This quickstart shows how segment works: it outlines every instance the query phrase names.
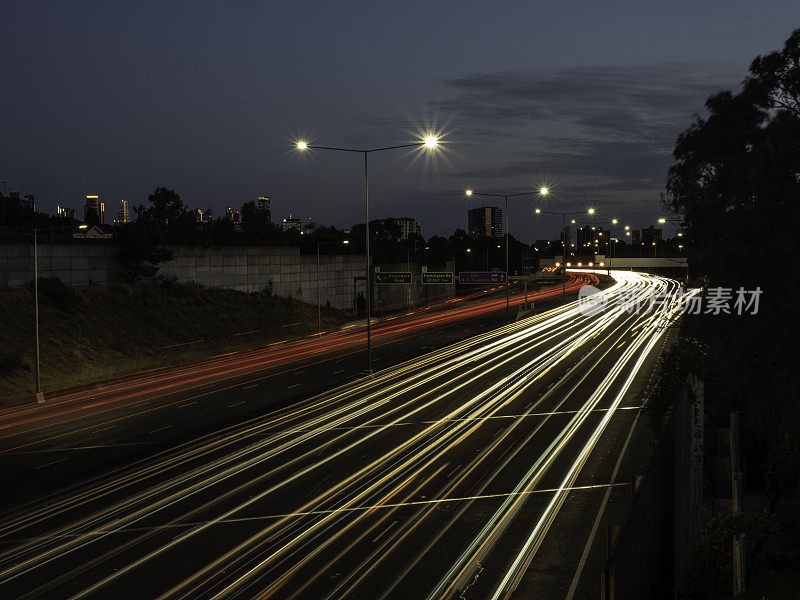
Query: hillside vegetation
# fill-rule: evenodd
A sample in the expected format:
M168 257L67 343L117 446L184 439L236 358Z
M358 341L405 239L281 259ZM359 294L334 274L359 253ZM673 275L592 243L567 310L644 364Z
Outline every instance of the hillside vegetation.
M248 293L223 289L209 289L194 285L181 285L166 281L132 286L90 286L71 288L54 279L41 279L39 289L41 368L43 389L51 390L94 381L232 350L252 347L317 331L317 307L295 299L278 297L265 293ZM0 402L34 393L35 337L33 288L0 291ZM323 330L338 326L350 317L347 313L323 307Z

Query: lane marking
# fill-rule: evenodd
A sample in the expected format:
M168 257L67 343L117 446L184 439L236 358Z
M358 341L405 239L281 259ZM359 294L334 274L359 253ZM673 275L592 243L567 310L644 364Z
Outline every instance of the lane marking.
M58 463L68 460L71 457L64 457L66 458L58 459L56 460L36 467L36 469L44 468L45 467Z
M169 428L173 426L172 425L168 425L151 431L148 433L152 434Z
M89 433L96 433L104 431L115 428L116 426L117 425L112 425L99 429L93 430Z
M399 522L395 520L379 534L372 540L372 543L375 543L382 537Z
M241 401L236 403L228 405L228 409L229 408L241 405L246 403L246 401Z
M538 494L551 494L564 490L572 492L579 491L591 491L606 488L612 488L630 486L629 482L619 482L534 490L478 495L466 497L437 498L403 502L372 505L364 505L342 508L325 509L224 519L215 519L211 521L196 521L175 523L145 527L117 528L111 530L99 529L71 534L12 539L6 538L8 542L20 542L43 541L88 536L100 535L108 533L141 532L223 524L240 523L308 516L338 514L363 511L375 511L380 509L408 507L463 502L473 502L477 500L489 500L520 496L526 496Z
M598 529L607 504L609 500L612 488L610 486L606 491L586 544L570 586L565 600L572 600L576 590L590 550ZM611 476L611 481L614 482L616 478L621 464L632 436L641 414L641 410L639 410L636 415L623 445Z

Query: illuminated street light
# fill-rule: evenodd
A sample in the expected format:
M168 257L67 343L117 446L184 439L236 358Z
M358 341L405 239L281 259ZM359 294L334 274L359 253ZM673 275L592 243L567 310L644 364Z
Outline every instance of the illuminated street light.
M569 212L543 211L539 208L535 209L535 214L542 214L542 213L562 216L562 246L563 250L562 255L562 260L568 268L571 264L566 262L567 254L567 244L566 233L567 229L566 224L566 219L567 215L572 215L583 214L583 212ZM562 305L565 304L565 292L566 270L562 268ZM587 212L592 216L595 212L595 208L589 208ZM575 219L571 219L571 223L575 224ZM573 243L571 247L575 247Z
M659 218L658 221L659 224L664 224L666 223L666 219L662 217L663 218Z
M612 224L617 224L618 222L619 221L615 218L613 219L612 220Z
M365 256L367 327L368 372L372 377L371 324L372 294L372 279L370 259L369 198L368 173L368 154L376 152L415 147L422 147L430 151L438 148L439 144L438 136L428 133L416 142L391 146L364 149L322 146L309 144L306 140L298 140L295 147L299 151L305 151L311 149L363 154L364 163L365 235Z
M500 198L504 198L505 202L506 226L505 243L506 265L506 280L505 284L506 294L506 308L507 322L510 322L509 274L509 242L510 220L510 215L508 207L508 198L515 197L533 195L532 191L512 194L502 194L475 192L473 189L465 189L465 196L483 196ZM538 195L543 196L549 194L549 189L543 186L538 189ZM542 212L538 209L535 209L537 213Z

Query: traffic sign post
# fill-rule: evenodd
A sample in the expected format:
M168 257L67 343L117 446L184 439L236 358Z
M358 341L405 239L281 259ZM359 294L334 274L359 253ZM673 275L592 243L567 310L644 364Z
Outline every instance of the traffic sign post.
M507 276L506 272L496 271L490 272L459 272L459 283L469 285L473 284L478 285L485 285L506 284Z
M376 271L374 274L374 283L378 285L385 284L412 284L412 274L409 272L384 272Z
M453 284L454 279L453 272L421 272L421 284L444 285Z

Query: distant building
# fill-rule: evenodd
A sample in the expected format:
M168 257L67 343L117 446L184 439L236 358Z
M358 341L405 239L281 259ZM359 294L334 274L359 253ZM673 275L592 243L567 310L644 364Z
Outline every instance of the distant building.
M34 195L28 194L29 195L24 195L20 204L21 207L27 210L31 210L32 212L36 212L36 206L35 199Z
M100 226L91 226L84 229L79 229L73 233L73 239L80 239L95 240L110 239L113 237L113 233L105 232Z
M20 192L18 190L14 190L10 192L9 197L10 199L15 200L18 202L21 200Z
M130 217L129 205L128 201L124 200L120 200L120 204L117 218L115 224L119 225L131 222Z
M284 218L281 227L283 231L287 231L291 229L296 229L297 231L301 231L301 219L294 217L290 214L287 218Z
M641 231L637 229L632 231L631 242L633 244L639 244L641 241Z
M225 219L232 222L234 227L234 231L241 231L241 221L240 214L239 210L231 209L233 208L227 205L226 210Z
M395 219L400 228L400 239L405 240L412 236L419 236L421 231L420 224L416 219L405 217L401 217Z
M75 209L64 207L57 205L57 216L60 218L66 218L70 219L77 220L77 214Z
M235 231L241 231L241 219L239 210L232 209L230 206L226 206L225 219L233 223Z
M658 229L651 225L649 228L643 229L641 231L641 241L647 244L648 243L656 242L662 240L662 229Z
M468 232L471 237L476 238L484 238L482 237L497 238L502 237L503 233L502 228L502 209L495 207L481 207L468 210Z
M585 226L577 229L576 236L577 245L579 252L594 251L602 248L607 244L610 237L610 231L594 226Z
M100 224L104 224L104 203L100 201L99 196L95 195L87 195L84 210L84 221L87 221L88 214L91 214L92 210L96 213Z
M266 196L260 196L257 200L257 210L261 213L265 214L267 222L271 224L271 207L270 198Z

